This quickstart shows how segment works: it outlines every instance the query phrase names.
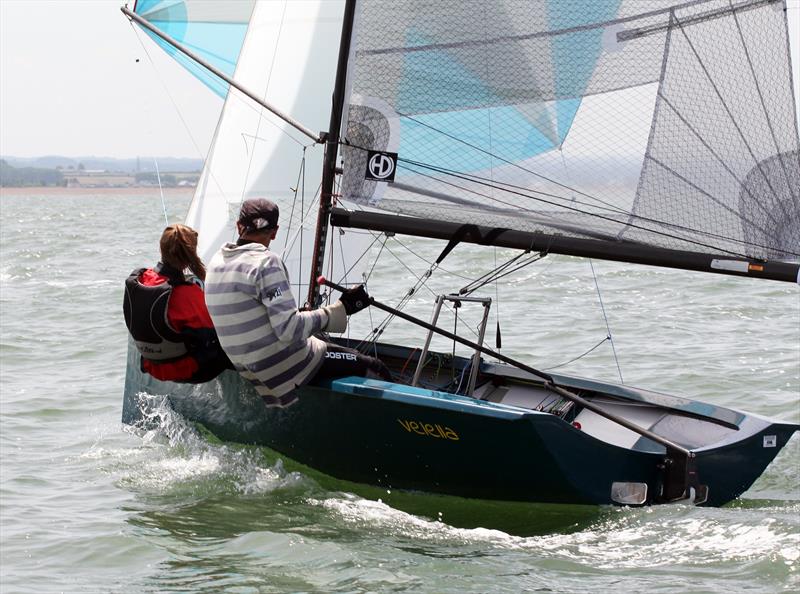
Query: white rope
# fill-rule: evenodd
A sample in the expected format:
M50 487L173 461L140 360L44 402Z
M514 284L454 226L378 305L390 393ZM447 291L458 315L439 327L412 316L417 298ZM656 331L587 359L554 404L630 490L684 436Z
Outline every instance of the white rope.
M156 158L154 158L155 169L156 171L160 194L163 211L165 219L165 225L169 225L169 220L167 214L167 212L163 190L160 174Z
M173 106L200 158L205 156L191 132L190 128L185 120L181 111L169 90L145 44L141 38L139 30L131 20L130 25L145 54L155 73L157 78L164 89L170 101Z

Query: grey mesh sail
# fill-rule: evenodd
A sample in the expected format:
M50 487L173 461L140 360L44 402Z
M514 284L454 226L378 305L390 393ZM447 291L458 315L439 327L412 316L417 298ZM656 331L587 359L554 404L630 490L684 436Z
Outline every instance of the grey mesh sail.
M414 217L540 233L755 259L796 260L800 252L800 155L784 2L779 0L637 1L628 0L442 1L360 2L350 70L351 92L344 140L342 196L354 203ZM393 181L367 179L368 159L376 151L399 154Z

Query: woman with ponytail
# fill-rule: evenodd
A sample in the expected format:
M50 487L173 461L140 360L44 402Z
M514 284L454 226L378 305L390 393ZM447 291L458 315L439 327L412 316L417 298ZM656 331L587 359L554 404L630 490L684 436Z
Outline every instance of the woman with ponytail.
M123 308L127 327L141 356L141 366L143 371L162 381L201 383L209 381L232 366L220 345L205 303L202 286L207 271L197 254L197 231L185 225L175 224L165 228L160 241L161 261L153 268L134 270L126 281Z

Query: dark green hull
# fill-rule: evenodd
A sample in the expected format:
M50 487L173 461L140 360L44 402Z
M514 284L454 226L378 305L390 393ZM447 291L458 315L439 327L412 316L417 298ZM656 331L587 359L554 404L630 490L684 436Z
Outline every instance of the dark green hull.
M142 419L140 393L168 395L172 408L187 419L199 423L223 441L267 446L291 459L337 479L394 490L409 490L485 500L551 503L612 504L612 482L648 484L647 504L655 502L663 479L664 448L642 437L630 447L621 447L576 428L568 417L458 395L359 378L345 378L323 385L301 388L298 403L286 409L267 409L250 385L234 372L228 372L212 383L194 386L160 382L138 371L135 353L129 361L122 422L132 424ZM721 505L738 497L756 480L798 427L704 404L709 416L737 420L737 430L724 430L715 444L698 448L688 437L683 441L695 450L699 482L709 487L706 505ZM674 411L688 410L699 403L663 396ZM647 393L632 391L630 398L645 403ZM608 385L606 393L619 398L620 389ZM586 380L573 380L573 386L586 387ZM704 421L690 420L688 428L698 424L707 425Z

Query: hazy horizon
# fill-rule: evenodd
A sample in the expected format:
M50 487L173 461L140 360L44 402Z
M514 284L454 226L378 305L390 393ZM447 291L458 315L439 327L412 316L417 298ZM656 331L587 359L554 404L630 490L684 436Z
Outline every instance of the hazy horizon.
M145 154L126 156L118 156L97 154L66 155L58 153L45 153L33 155L24 155L0 153L0 159L30 160L49 159L58 159L79 160L84 159L107 160L120 160L118 161L141 159L153 159L198 160L204 160L200 157L186 156Z

